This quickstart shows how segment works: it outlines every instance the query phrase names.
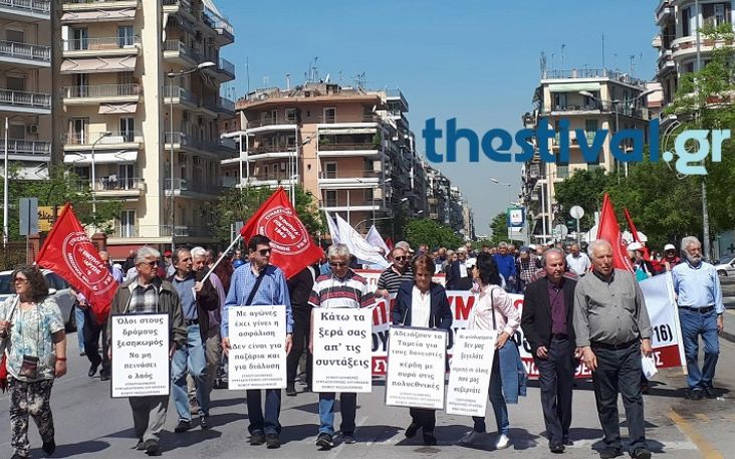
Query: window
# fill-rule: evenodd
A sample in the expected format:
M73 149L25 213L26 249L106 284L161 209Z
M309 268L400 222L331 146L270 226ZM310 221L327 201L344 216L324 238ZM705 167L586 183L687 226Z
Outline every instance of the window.
M118 175L117 179L123 189L133 189L134 185L135 173L133 164L122 164L118 166Z
M135 237L135 210L125 210L121 212L120 219L119 237Z
M336 108L330 107L332 108L325 108L324 111L324 123L335 123L336 121Z
M328 162L326 163L325 164L325 177L323 178L337 178L337 163L335 162Z
M24 33L22 30L18 30L6 29L5 33L6 35L6 40L12 42L20 43L24 43Z
M69 137L70 135L69 143L76 144L84 144L88 143L87 140L88 132L87 132L89 121L87 118L74 118L69 121Z
M326 196L326 207L336 207L337 205L337 194L336 190L328 190L325 192Z
M297 113L296 109L290 108L292 109L286 109L285 112L286 120L293 123L297 122Z
M554 93L554 109L556 110L560 110L564 109L567 105L567 94L565 93Z
M21 140L25 138L26 129L24 124L10 123L8 129L8 137L11 139Z
M130 47L134 45L134 33L133 26L118 26L118 46L121 48Z
M125 117L120 119L120 135L125 142L134 142L134 118Z
M88 30L85 28L71 28L71 40L69 48L71 50L88 50Z
M682 36L689 36L690 34L690 9L688 8L683 8L682 11L682 21L681 19L682 27Z
M12 90L20 91L24 91L26 86L26 78L18 76L6 76L6 88Z

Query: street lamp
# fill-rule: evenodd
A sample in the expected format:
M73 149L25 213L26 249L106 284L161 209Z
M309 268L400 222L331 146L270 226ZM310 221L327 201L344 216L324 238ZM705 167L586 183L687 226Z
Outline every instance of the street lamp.
M175 72L170 72L166 73L169 83L170 110L169 115L170 121L169 125L170 131L170 136L169 140L170 144L170 192L171 190L170 207L171 235L171 251L174 252L175 248L174 236L175 234L175 211L174 182L174 140L173 101L174 97L173 88L173 79L182 76L190 74L206 68L215 67L217 64L211 61L205 61L192 68ZM164 188L165 191L165 183Z
M92 145L91 154L91 171L92 207L93 219L96 224L96 203L95 188L96 184L95 163L95 148L97 144L103 139L111 135L111 131L104 131L100 133L99 138L94 141Z
M508 188L508 203L512 203L511 197L512 193L511 190L512 186L511 184L500 181L494 178L489 178L490 182L500 185L505 186Z

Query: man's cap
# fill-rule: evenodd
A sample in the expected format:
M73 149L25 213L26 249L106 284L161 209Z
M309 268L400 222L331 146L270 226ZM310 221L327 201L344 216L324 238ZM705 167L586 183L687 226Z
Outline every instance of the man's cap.
M643 245L641 243L637 242L632 242L627 246L627 250L632 252L633 251L641 250L643 249Z
M671 250L675 251L676 249L674 245L669 243L664 246L664 251L668 251Z
M164 257L170 257L172 254L171 250L165 250L164 253Z

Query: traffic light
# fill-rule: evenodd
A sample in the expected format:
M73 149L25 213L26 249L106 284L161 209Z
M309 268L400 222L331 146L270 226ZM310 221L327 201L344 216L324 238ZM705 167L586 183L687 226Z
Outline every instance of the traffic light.
M576 221L572 219L573 220L567 220L566 222L566 226L570 232L576 231Z

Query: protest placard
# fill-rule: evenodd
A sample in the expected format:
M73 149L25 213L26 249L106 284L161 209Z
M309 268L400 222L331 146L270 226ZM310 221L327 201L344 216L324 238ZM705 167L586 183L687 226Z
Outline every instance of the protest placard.
M315 308L313 312L314 329L313 342L313 375L312 384L314 392L370 392L372 385L371 356L372 326L372 311L357 309L327 309Z
M110 319L112 323L112 358L111 393L113 398L168 395L170 382L169 363L169 318L167 314L141 314L137 315L113 315Z
M459 329L455 334L454 349L450 364L451 369L448 383L446 412L450 414L468 416L485 416L489 386L495 348L496 336L496 331Z
M285 349L286 327L286 313L284 304L270 306L238 306L228 308L230 349L228 359L229 390L269 389L286 388L286 353Z
M447 332L443 330L407 327L391 327L389 332L388 351L388 361L385 396L386 405L433 409L444 409L444 386L446 367L446 354Z

